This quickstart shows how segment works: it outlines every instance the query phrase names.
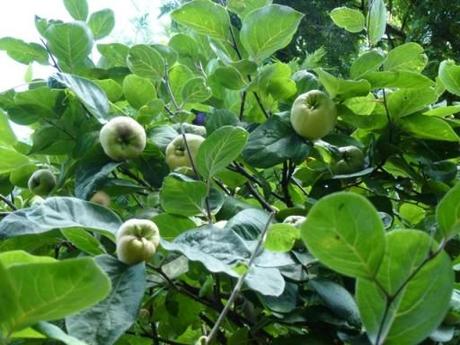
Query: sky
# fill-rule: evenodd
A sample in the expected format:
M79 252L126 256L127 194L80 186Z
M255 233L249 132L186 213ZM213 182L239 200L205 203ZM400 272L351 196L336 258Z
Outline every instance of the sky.
M105 8L110 8L115 12L116 22L114 30L110 36L97 42L104 43L117 41L122 42L135 39L138 43L150 43L144 41L160 42L165 40L165 27L170 19L166 16L157 19L162 0L88 0L90 13ZM35 28L34 21L35 15L49 19L60 19L68 22L73 20L67 12L61 0L0 0L0 37L8 36L21 39L27 42L39 42L39 35ZM7 56L5 52L0 51L0 92L19 85L23 84L27 66L16 62ZM133 22L145 13L149 13L148 20L149 28L155 37L146 37L136 32L136 28ZM52 73L50 69L34 63L32 69L34 78L47 76Z

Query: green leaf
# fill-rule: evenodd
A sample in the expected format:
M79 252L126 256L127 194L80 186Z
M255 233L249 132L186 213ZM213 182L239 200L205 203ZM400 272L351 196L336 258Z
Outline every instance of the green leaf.
M92 35L88 27L84 23L76 22L74 23L54 24L49 27L46 32L46 40L47 38L49 48L66 70L73 70L81 66L91 52L93 45Z
M2 133L0 137L0 145L5 144L5 146L14 145L17 141L17 139L11 127L7 116L4 112L0 110L0 133Z
M203 203L206 196L206 186L204 182L191 180L189 181L184 181L174 176L169 176L164 179L160 194L160 200L161 206L166 212L182 216L194 216L203 213L204 209L204 205Z
M151 78L154 80L159 80L163 77L165 69L164 61L160 53L156 50L150 46L141 44L142 45L136 45L130 48L127 58L128 66L132 73L139 75L139 76Z
M245 161L255 167L260 168L268 168L283 162L289 159L299 161L305 158L311 150L311 145L295 133L291 126L288 113L280 116L276 115L272 116L263 124L257 127L249 136L248 142L242 154Z
M206 127L208 135L213 132L219 128L227 125L232 126L237 126L239 121L237 116L232 112L225 109L214 109L212 113L209 116L206 122Z
M242 19L243 19L252 11L259 8L272 4L272 0L229 0L227 3L228 8L233 12L237 14Z
M171 241L179 235L187 230L193 229L197 226L191 219L166 213L155 215L152 219L158 227L160 231L162 238L166 240Z
M459 142L460 139L456 133L448 123L444 120L440 118L429 116L422 115L418 114L415 114L401 119L400 124L402 129L416 137L424 139L439 140L444 141L455 142Z
M109 35L113 29L115 25L115 21L114 12L110 9L105 9L92 13L89 19L88 24L93 34L94 39L100 39L105 37Z
M318 76L321 83L332 98L338 96L343 99L360 96L366 96L370 91L371 86L368 81L364 80L354 81L356 80L345 80L337 78L336 77L320 68L316 70Z
M120 218L114 213L108 209L102 206L78 199L69 197L49 197L43 203L37 204L31 207L18 210L4 217L0 222L0 239L2 239L30 234L39 234L56 229L76 228L78 227L94 231L99 231L108 237L113 239L116 232L121 224Z
M455 62L451 60L446 60L441 62L438 74L441 81L446 88L449 92L455 95L460 96L460 66L455 64Z
M109 295L103 300L97 304L75 315L70 316L66 318L66 327L70 335L82 340L89 344L113 345L124 332L128 330L138 317L139 310L146 287L145 267L144 262L133 266L128 266L120 262L116 259L108 255L104 255L96 258L96 262L101 269L110 277L112 289Z
M88 110L100 123L104 123L108 121L109 103L104 90L91 80L75 75L63 73L58 73L53 76L57 81L63 84L73 91L79 99L85 106Z
M435 83L427 77L417 72L408 71L402 70L401 71L397 70L398 71L379 71L366 73L362 78L368 81L371 85L371 89L392 88L423 88L434 87Z
M386 247L385 254L376 278L379 284L367 279L357 279L356 297L361 316L369 338L373 344L399 345L404 344L418 344L432 332L442 321L448 309L453 287L453 273L449 257L443 251L426 263L427 258L439 247L426 233L416 230L400 230L391 232L386 235ZM388 295L383 294L381 288L385 289ZM390 301L387 296L393 297Z
M177 103L182 103L182 91L186 83L190 80L196 77L190 68L184 65L180 64L176 64L168 71L169 75L169 81L172 91L172 92L176 99Z
M438 204L436 208L436 219L439 225L439 230L443 237L443 238L448 239L454 235L460 232L460 183L457 183L453 188L448 191Z
M156 89L152 82L148 79L134 74L130 74L125 77L123 81L123 92L126 99L133 108L138 109L147 104L154 99L157 98Z
M44 335L48 338L52 339L57 340L67 345L87 345L86 343L68 335L61 329L57 326L51 323L41 321L32 328L37 331Z
M246 240L257 240L263 231L269 219L269 216L266 212L259 209L249 208L250 209L245 209L239 212L230 219L226 224L225 229L230 229L241 237Z
M407 70L411 71L418 72L422 71L426 65L428 61L427 57L424 53L423 47L418 44L413 42L409 42L392 49L389 53L384 63L384 70Z
M300 230L292 225L288 224L278 223L280 224L273 224L269 227L266 241L264 245L266 249L275 252L286 252L290 251L293 247L296 240L300 238Z
M10 331L20 330L39 321L57 320L94 304L106 297L112 287L107 276L95 263L92 258L77 258L58 262L19 264L11 266L7 271L12 290L2 291L16 301L17 308L8 310L6 317L0 314L0 324ZM1 281L5 280L3 275Z
M301 228L301 236L311 253L325 265L342 274L353 277L372 278L377 272L384 253L384 229L383 224L377 212L370 202L362 196L347 192L339 192L324 197L314 204Z
M356 79L360 79L364 75L369 72L373 71L377 71L382 64L385 58L380 52L375 50L371 50L361 55L355 60L351 66L350 70L350 74L351 78Z
M76 20L86 21L88 14L88 5L87 0L63 0L64 2L65 7L70 15Z
M289 7L280 5L270 5L255 10L251 12L243 19L240 34L240 39L243 46L247 51L251 58L259 62L267 58L277 51L287 46L291 41L303 16L303 14Z
M230 21L227 11L220 5L208 0L193 0L193 1L186 3L171 13L172 19L180 24L185 26L203 35L218 39L225 40L229 37Z
M445 117L453 114L460 113L460 105L455 105L451 106L443 106L434 108L424 112L423 115L441 117Z
M384 0L371 0L369 3L369 10L367 18L367 27L369 42L372 46L376 45L381 39L385 33L387 17L387 14L385 5Z
M61 232L65 238L77 248L82 251L93 256L103 254L105 253L105 249L97 239L91 234L87 231L82 229L72 228L68 228L66 229L62 229Z
M18 152L12 148L7 146L0 145L0 158L1 156L0 165L0 174L8 173L17 169L24 166L31 164L31 162L28 157Z
M346 30L350 32L355 33L361 32L364 28L365 24L365 20L364 16L360 10L353 9L345 7L339 7L332 10L329 15L337 26Z
M224 169L234 160L239 156L247 142L248 134L244 129L240 127L224 126L213 132L200 146L197 156L197 170L204 178L211 178Z
M232 231L219 229L212 226L208 226L193 230L188 231L177 237L173 242L161 241L162 247L169 251L174 251L182 253L191 261L197 261L203 264L207 270L214 273L221 272L235 278L240 276L234 269L237 263L246 264L251 254L244 241ZM252 267L245 280L245 284L251 289L268 296L279 296L284 291L285 283L278 269L271 267L264 267L257 262ZM266 264L267 260L260 260Z
M123 67L127 66L127 57L129 52L129 48L125 45L118 43L114 43L110 44L98 44L97 49L99 52L112 67L121 66Z
M43 263L58 262L55 258L44 256L35 256L28 253L22 250L14 250L0 253L0 261L3 266L8 269L12 266L17 265L37 263Z
M428 88L424 88L406 89L402 89L391 93L388 97L388 109L392 118L395 119L399 119L403 117L414 113L423 109L427 105L432 103L436 101L438 97L436 93L433 88Z
M197 77L187 81L187 82L182 89L182 98L184 103L198 103L203 102L210 98L212 95L211 89L206 85L206 80L202 77Z
M99 80L93 80L94 84L95 83L104 91L108 98L110 102L115 102L119 100L122 96L123 92L122 88L119 83L112 79L103 79Z
M243 76L237 69L231 66L222 66L216 68L213 73L210 77L224 87L231 90L241 90L246 86L246 82Z
M36 43L27 43L21 40L14 38L8 37L0 38L0 50L4 50L11 58L21 63L25 64L29 64L35 61L41 64L46 65L48 64L48 53L44 47Z

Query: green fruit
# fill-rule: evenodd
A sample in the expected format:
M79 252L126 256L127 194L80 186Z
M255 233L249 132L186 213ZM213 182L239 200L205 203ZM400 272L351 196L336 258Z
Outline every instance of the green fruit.
M103 149L107 156L116 161L120 161L135 158L141 155L146 145L146 134L144 128L132 118L125 116L118 117L115 117L103 126L99 134L99 139Z
M130 219L122 224L117 233L116 239L117 253L118 259L125 264L132 265L144 261L148 261L154 254L160 242L160 236L158 228L152 221L143 219Z
M333 172L336 174L350 174L362 170L364 166L364 155L362 151L358 147L354 146L339 147L339 151L341 155L341 159L333 166Z
M174 170L181 167L185 167L192 168L192 164L190 159L190 155L193 162L195 162L197 153L199 148L201 144L205 139L201 136L194 134L187 133L185 136L188 148L189 148L190 154L187 150L184 140L184 136L181 134L177 136L174 140L169 143L166 149L166 162L170 169Z
M56 184L56 178L50 170L46 169L39 169L32 174L28 181L28 187L31 192L36 195L43 196L47 196L55 188Z
M105 207L109 207L111 202L110 196L106 193L103 191L97 191L90 199L89 201L103 206Z
M301 136L307 139L314 140L322 138L332 131L336 122L337 112L335 104L324 92L317 90L312 90L297 97L292 106L290 118L293 129Z

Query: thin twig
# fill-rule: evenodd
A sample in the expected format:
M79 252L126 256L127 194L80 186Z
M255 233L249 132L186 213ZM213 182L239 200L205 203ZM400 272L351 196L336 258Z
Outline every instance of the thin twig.
M274 212L272 212L269 217L262 232L255 248L249 260L248 264L247 269L239 278L224 308L218 318L208 337L207 336L206 344L211 344L213 338L218 334L219 328L221 324L225 318L227 313L232 306L237 296L243 285L245 279L249 272L256 257L259 253L259 251L266 239L267 232L270 224L274 216Z

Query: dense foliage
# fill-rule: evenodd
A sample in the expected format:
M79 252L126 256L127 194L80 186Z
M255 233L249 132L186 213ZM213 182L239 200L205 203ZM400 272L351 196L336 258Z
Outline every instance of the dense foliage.
M309 71L296 59L279 61L275 55L288 46L310 15L268 0L188 1L172 11L175 30L167 45L99 43L116 25L111 9L90 13L85 0L63 0L74 22L64 22L38 17L34 20L42 42L32 43L9 37L0 38L0 49L19 62L49 64L56 70L47 80L36 79L0 94L0 287L0 344L134 345L155 344L370 344L374 345L457 344L460 338L460 287L456 273L460 259L459 113L460 67L454 60L430 61L420 43L393 40L388 34L387 7L383 0L362 1L361 6L332 8L327 22L360 42L361 53L351 62L341 59L333 69L319 65ZM17 141L9 122L29 126L34 130L30 143ZM97 62L89 58L95 48L100 56ZM346 78L337 76L346 67Z

